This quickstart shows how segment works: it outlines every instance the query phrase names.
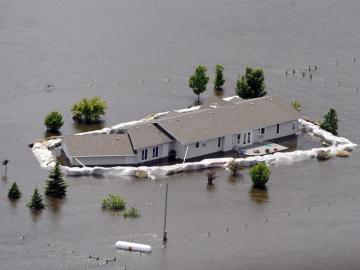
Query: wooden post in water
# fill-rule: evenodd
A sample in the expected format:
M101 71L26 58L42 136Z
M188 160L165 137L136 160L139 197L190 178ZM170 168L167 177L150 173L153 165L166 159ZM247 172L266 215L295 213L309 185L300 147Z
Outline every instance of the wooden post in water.
M163 236L163 242L167 242L167 231L166 227L167 217L167 206L168 190L168 183L166 183L166 187L165 202L164 219Z
M3 166L5 166L5 172L4 176L7 177L7 166L9 162L8 158L7 160L6 158L2 163Z

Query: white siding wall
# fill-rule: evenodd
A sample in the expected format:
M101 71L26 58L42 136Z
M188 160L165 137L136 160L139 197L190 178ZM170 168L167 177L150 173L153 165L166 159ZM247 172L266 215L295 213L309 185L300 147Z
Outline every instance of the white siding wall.
M149 147L140 149L137 150L137 162L135 163L140 163L154 160L162 158L168 157L169 151L169 144L167 143L165 144L157 145L158 147L158 157L153 157L153 147ZM142 160L142 151L143 149L147 149L147 158L146 160Z
M228 135L224 137L224 144L223 151L226 152L231 151L233 148L232 141L233 135Z
M257 129L253 131L254 133L254 142L262 142L264 141L273 139L287 136L292 135L296 133L298 129L298 122L296 121L289 121L291 122L280 123L279 133L276 133L277 127L277 125L273 125L271 126L265 127L265 133L264 135L260 135ZM293 128L294 123L295 125L295 131Z
M187 151L186 159L192 158L205 155L222 151L222 146L218 147L218 138L214 139L208 140L206 142L206 146L202 147L202 142L200 142L199 148L195 148L196 143L189 144L188 153ZM187 145L182 145L179 143L177 143L175 148L176 152L176 156L181 159L183 159L186 151Z

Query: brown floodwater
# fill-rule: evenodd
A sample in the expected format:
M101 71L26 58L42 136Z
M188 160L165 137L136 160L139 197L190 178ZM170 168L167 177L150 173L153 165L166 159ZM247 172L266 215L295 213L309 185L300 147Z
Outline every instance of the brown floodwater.
M89 129L73 123L70 110L72 104L84 96L99 95L108 102L108 110L103 122L91 129L137 119L149 114L192 105L197 98L187 86L187 79L197 64L206 64L212 76L216 63L225 65L226 86L223 92L214 92L210 85L201 100L212 94L232 96L236 78L248 65L264 67L268 94L283 96L287 101L300 100L305 114L317 120L332 106L339 112L339 134L359 144L360 95L356 92L360 84L360 6L357 0L317 0L311 1L289 0L198 0L150 1L126 0L84 1L22 0L0 1L0 159L10 159L7 179L0 180L0 269L125 269L186 269L360 269L360 203L359 150L354 151L350 159L334 158L326 162L306 161L292 165L272 167L272 174L266 190L254 190L246 169L237 178L220 169L212 187L207 187L206 172L185 173L158 180L141 180L128 177L107 178L101 177L68 177L68 194L65 200L46 201L47 209L35 215L24 207L36 185L42 191L48 173L40 167L27 144L47 135L43 123L44 115L53 110L61 111L66 122L60 133L69 134ZM140 208L141 218L125 219L120 214L101 210L100 199L112 191L125 197L129 206ZM118 240L131 241L149 244L154 248L150 255L116 250L113 244ZM169 182L168 241L166 248L161 245L165 186ZM9 202L6 195L11 182L16 180L24 196L16 203ZM310 73L305 70L309 65L318 67Z

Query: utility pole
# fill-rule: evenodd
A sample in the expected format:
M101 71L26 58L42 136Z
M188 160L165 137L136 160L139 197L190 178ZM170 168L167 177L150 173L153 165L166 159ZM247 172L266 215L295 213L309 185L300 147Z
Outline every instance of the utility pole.
M165 202L164 220L163 235L163 242L167 242L167 232L166 228L167 214L167 206L168 190L168 183L166 183L166 187Z

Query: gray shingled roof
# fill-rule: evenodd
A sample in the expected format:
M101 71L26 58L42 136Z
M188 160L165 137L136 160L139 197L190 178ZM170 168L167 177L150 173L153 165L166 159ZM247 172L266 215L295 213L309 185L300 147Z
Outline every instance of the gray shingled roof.
M296 120L300 117L300 114L292 108L291 104L284 102L280 97L265 97L248 100L239 100L236 102L232 102L227 106L212 108L202 109L181 115L159 120L157 124L165 130L184 145L203 140L212 139L232 134L236 134L244 131L272 125L289 121Z
M166 135L155 126L151 123L147 123L145 124L141 124L133 126L127 128L129 136L130 136L133 147L135 150L143 148L157 145L172 142L170 141L174 141Z
M134 153L128 134L91 134L89 135L72 135L64 136L64 142L71 156L75 157L94 156L129 156L134 155Z

